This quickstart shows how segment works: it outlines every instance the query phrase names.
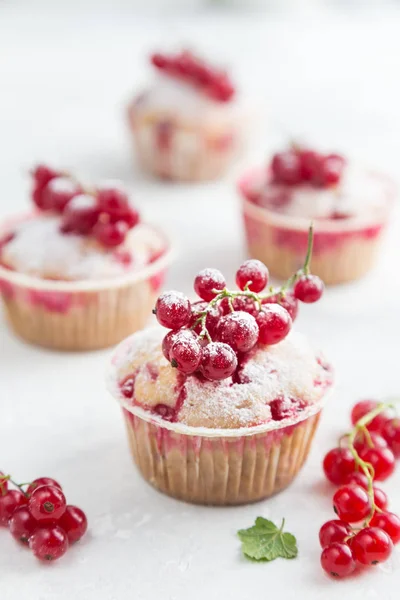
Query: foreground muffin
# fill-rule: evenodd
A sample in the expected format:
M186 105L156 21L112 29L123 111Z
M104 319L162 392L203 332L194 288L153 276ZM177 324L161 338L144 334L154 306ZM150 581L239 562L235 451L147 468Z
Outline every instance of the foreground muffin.
M393 183L383 175L360 167L336 154L324 155L308 149L292 148L285 152L275 154L268 166L253 170L246 174L239 183L248 248L251 255L268 263L274 275L284 279L300 265L307 243L308 223L313 220L315 229L312 268L327 284L335 284L359 278L369 271L375 260L385 227L389 218L395 192Z
M237 280L242 292L228 292L222 274L214 269L206 269L195 278L195 290L204 301L192 303L180 292L166 292L159 297L155 309L158 321L172 330L166 334L160 327L133 334L118 347L113 358L108 380L109 389L122 407L133 457L145 479L160 490L177 498L195 503L228 505L256 501L274 494L289 485L306 460L325 398L332 385L332 368L301 334L291 332L292 320L290 313L277 302L287 292L278 290L260 295L268 281L268 270L258 261L248 261L239 269ZM308 303L317 300L322 295L322 283L301 271L294 278L294 293ZM295 319L297 299L291 295L292 313Z
M236 156L242 145L244 125L243 110L237 98L237 92L227 73L216 69L188 51L184 51L175 55L155 54L150 58L157 75L153 83L133 100L128 109L129 124L138 158L144 169L162 178L185 181L194 181L214 179L222 175Z
M70 175L41 166L34 171L32 197L36 208L31 214L12 219L3 225L0 237L0 286L7 319L16 333L29 342L52 348L67 350L90 350L113 345L145 325L148 313L158 294L170 259L170 245L163 233L140 221L139 214L130 204L125 191L111 183L92 189L85 188Z

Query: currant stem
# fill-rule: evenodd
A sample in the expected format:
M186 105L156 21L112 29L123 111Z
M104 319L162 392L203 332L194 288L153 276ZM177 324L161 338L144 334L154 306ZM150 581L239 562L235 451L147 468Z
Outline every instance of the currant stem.
M27 498L29 498L28 494L24 491L23 486L26 485L30 485L29 483L19 484L14 481L11 476L12 475L3 475L5 476L0 476L0 480L7 481L8 481L13 485Z

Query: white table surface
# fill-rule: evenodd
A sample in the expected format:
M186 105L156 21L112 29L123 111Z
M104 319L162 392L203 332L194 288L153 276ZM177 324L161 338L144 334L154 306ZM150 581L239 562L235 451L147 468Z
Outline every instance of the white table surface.
M362 15L356 11L345 16L298 17L285 20L282 16L208 15L149 18L136 16L125 4L119 10L94 12L56 7L57 3L17 2L0 4L0 212L1 216L27 208L25 171L38 159L76 170L86 178L124 178L145 215L169 229L181 248L181 257L171 270L168 285L188 290L197 269L217 265L231 278L244 254L241 226L233 182L243 166L263 160L267 150L284 141L285 131L343 150L397 174L400 152L400 37L400 16L397 12ZM319 305L303 308L297 327L311 335L337 366L337 393L326 410L308 463L292 487L271 500L244 507L220 509L190 506L163 496L144 483L132 465L118 408L104 390L103 371L111 351L77 355L53 353L23 345L0 323L0 467L24 481L42 475L54 476L63 483L69 500L87 510L91 532L56 565L41 565L5 531L0 531L0 599L5 600L200 600L270 598L311 600L345 598L369 600L397 598L400 579L400 553L397 549L391 561L358 578L332 583L319 568L318 528L331 515L331 490L321 475L321 458L347 426L349 406L360 397L399 395L399 218L395 214L382 257L374 272L360 283L329 290ZM234 66L246 89L255 95L266 120L257 129L248 155L223 182L198 186L168 185L149 180L133 169L122 111L131 92L146 78L145 55L153 47L182 40L204 49ZM299 543L299 557L293 561L278 560L270 564L254 564L242 558L236 530L249 526L259 514L279 522L283 516ZM390 493L393 510L400 512L400 474L383 486Z

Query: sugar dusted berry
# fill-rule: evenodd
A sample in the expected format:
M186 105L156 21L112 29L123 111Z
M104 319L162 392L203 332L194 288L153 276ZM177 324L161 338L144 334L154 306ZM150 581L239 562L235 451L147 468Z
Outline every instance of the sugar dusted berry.
M220 380L228 378L233 374L237 367L238 361L235 353L229 345L219 342L210 342L203 350L201 369L202 374L209 380Z
M191 316L191 307L189 299L183 294L177 291L168 291L170 292L165 292L159 296L154 311L156 315L158 322L165 327L174 330L180 329L189 323Z
M253 316L246 312L240 311L235 311L221 318L218 327L217 334L219 341L229 345L235 352L247 352L254 347L257 342L259 334L259 328L256 320Z
M61 224L61 230L65 233L75 233L83 235L86 235L91 233L98 220L100 215L100 211L97 200L94 196L86 194L79 194L72 199L65 208Z
M221 309L221 305L208 306L207 302L203 301L199 301L191 304L192 313L189 325L191 327L193 327L193 331L200 335L202 327L200 320L203 312L207 309L207 314L205 324L208 331L210 335L213 339L216 332L219 321L221 317L222 310Z
M267 345L271 345L281 342L288 334L292 325L292 321L288 311L278 304L264 304L256 319L259 329L259 343Z
M70 201L82 191L78 183L68 177L57 177L50 180L43 189L42 196L42 204L41 208L44 210L52 210L61 213Z
M126 235L128 231L128 225L123 221L118 221L113 223L109 222L103 222L99 221L95 226L93 232L96 239L99 243L107 248L112 248L118 246L124 242Z
M298 306L299 304L293 293L288 291L271 296L261 302L264 304L275 303L280 305L287 310L290 315L293 322L294 322L297 316L298 312Z
M287 185L299 185L302 181L302 168L300 158L297 152L291 150L279 153L278 153L273 156L271 164L271 170L274 182Z
M322 280L318 277L314 275L302 275L296 283L294 287L294 295L299 301L306 303L314 303L320 299L323 293L324 287Z
M241 290L245 290L247 288L252 291L258 293L262 291L267 285L269 277L269 273L267 267L260 261L255 259L251 259L244 262L239 268L236 274L236 283Z
M188 375L194 373L198 368L201 362L203 349L196 337L180 336L177 335L177 338L172 345L169 352L170 360L172 366L177 368L181 372Z
M34 168L32 172L32 177L35 185L42 188L51 180L62 175L60 172L43 164L40 164Z
M171 361L170 350L175 341L179 340L188 339L197 339L197 334L191 329L184 328L177 330L173 330L167 333L163 339L162 346L162 350L165 357L169 362Z
M209 302L221 291L225 288L226 284L225 278L220 271L216 269L206 268L199 272L194 281L194 289L198 296L204 300Z

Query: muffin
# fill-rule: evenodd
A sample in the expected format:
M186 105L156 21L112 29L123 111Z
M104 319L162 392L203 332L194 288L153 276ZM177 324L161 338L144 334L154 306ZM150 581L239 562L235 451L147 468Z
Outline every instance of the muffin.
M7 320L14 331L26 341L46 347L63 350L91 350L116 344L131 333L143 327L161 287L171 256L170 243L164 234L150 225L141 222L138 212L129 204L128 197L122 188L110 182L92 189L85 188L70 175L40 165L33 173L32 199L35 207L32 212L4 223L0 235L0 288Z
M220 177L227 169L237 155L242 145L244 128L244 113L235 88L227 73L216 69L186 50L175 55L155 54L150 58L156 73L154 81L146 90L135 97L128 109L128 119L138 160L145 170L159 177L172 180L189 181L211 180Z
M307 233L310 220L314 221L314 242L312 270L323 279L326 284L336 284L357 279L366 274L374 263L389 216L396 190L391 180L386 176L353 163L336 154L323 154L295 147L285 152L275 154L267 168L263 167L246 173L239 183L248 250L250 255L268 263L273 274L280 278L285 278L300 266L307 243Z
M324 402L333 384L332 368L319 352L315 352L304 336L291 330L293 320L287 310L277 301L287 293L283 288L259 295L267 283L267 269L258 261L248 261L238 270L243 274L236 279L243 291L231 292L226 289L223 275L214 269L206 269L195 279L195 289L203 301L191 303L184 295L174 291L162 294L156 304L155 313L160 324L171 329L167 335L160 326L136 333L120 344L113 357L108 377L108 388L121 406L133 458L144 478L159 490L181 500L200 504L231 505L257 501L277 493L290 484L306 460ZM309 303L323 294L318 279L303 272L293 277L295 286L290 302L297 311L295 293ZM257 271L265 273L261 280L253 276Z

